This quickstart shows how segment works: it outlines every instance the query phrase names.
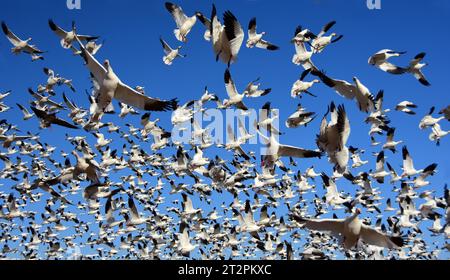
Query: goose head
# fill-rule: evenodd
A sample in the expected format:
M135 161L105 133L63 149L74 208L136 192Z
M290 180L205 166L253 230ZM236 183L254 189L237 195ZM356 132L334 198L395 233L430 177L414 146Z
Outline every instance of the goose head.
M107 70L109 73L111 70L111 65L109 60L107 60L109 59L105 60L103 64L104 66Z

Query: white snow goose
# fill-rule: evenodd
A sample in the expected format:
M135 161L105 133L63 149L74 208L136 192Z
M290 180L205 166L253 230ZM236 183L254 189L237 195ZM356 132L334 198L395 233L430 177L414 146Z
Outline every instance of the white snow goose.
M152 98L142 94L122 82L114 72L108 59L105 61L103 65L98 62L93 55L87 52L80 40L77 39L81 49L83 57L89 70L93 75L99 86L99 90L96 98L97 102L95 112L91 119L94 122L99 122L100 117L112 102L113 98L125 104L147 111L164 111L177 109L177 99L173 99L168 101Z
M323 36L336 24L336 20L331 22L327 23L322 29L320 33L315 37L311 44L314 53L321 53L327 46L340 40L343 38L343 35L339 35L336 39L332 39L338 35L335 33L333 33L328 36Z
M414 115L417 113L411 110L417 108L417 105L409 101L403 101L396 105L395 109L396 111L400 111L410 115Z
M234 105L237 108L242 110L247 111L248 109L243 102L243 98L245 97L245 94L239 94L236 88L236 86L233 80L232 79L229 69L226 69L224 76L224 80L227 93L230 99L226 99L223 101L223 105L228 108L229 107Z
M248 39L246 43L246 48L251 48L255 47L269 50L274 51L272 50L277 50L280 48L279 47L267 41L262 39L262 37L266 34L265 32L257 33L257 28L256 19L255 17L250 20L248 28Z
M410 66L408 67L407 72L413 74L416 79L423 85L428 86L432 86L426 78L421 69L428 65L427 63L421 63L425 57L426 53L422 52L415 56L415 58L410 62Z
M219 58L230 66L230 64L236 61L238 54L243 42L244 38L244 32L241 25L237 19L230 11L226 11L223 16L224 25L221 24L217 16L217 12L214 4L212 10L211 21L212 39L213 49L216 56L216 62Z
M88 42L93 41L99 38L99 36L81 35L76 33L75 22L72 22L72 29L71 31L67 31L56 25L52 19L49 19L48 23L50 28L61 40L60 42L62 47L65 49L71 49L77 52L77 51L72 45L75 40L76 40L75 37L78 37L79 40L84 42Z
M294 215L290 215L296 222L311 230L329 232L340 239L345 249L349 250L356 246L359 240L370 245L392 249L396 249L404 245L404 240L398 236L389 236L362 223L362 222L358 217L362 210L356 208L355 213L345 219L307 219Z
M377 52L377 53L370 57L368 63L388 73L397 75L406 73L407 69L395 65L387 61L389 58L394 57L398 57L407 52L399 52L388 49L384 49Z
M20 54L22 52L26 53L31 55L32 59L32 61L40 60L44 60L44 58L39 55L44 53L44 51L39 50L36 46L28 44L31 42L32 38L28 38L27 40L22 40L9 29L5 22L2 22L1 25L2 25L2 29L7 38L11 43L14 47L11 49L12 53L16 54Z
M174 34L177 39L178 40L182 42L187 42L187 35L188 35L195 24L197 19L197 18L196 14L190 17L186 16L181 7L177 5L170 2L166 2L165 5L166 8L172 16L176 23L177 27L178 28L174 29Z
M176 58L180 57L182 58L186 56L179 53L179 51L181 48L181 46L177 47L176 49L172 49L167 42L160 37L160 41L164 50L165 54L165 55L163 58L163 62L167 65L171 65Z

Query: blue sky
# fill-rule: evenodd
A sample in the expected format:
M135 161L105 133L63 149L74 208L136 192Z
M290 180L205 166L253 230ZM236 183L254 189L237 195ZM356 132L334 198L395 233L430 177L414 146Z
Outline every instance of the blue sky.
M348 144L367 150L362 159L370 159L370 164L354 172L367 171L375 167L375 160L371 154L380 148L370 148L369 126L363 122L366 116L357 109L355 103L344 99L322 84L314 87L312 91L318 98L307 96L300 100L290 98L290 89L303 70L290 62L295 48L289 42L298 24L317 33L326 22L337 20L332 32L344 35L343 39L313 58L314 63L332 77L349 81L356 75L375 95L381 88L385 91L384 107L392 109L401 101L408 100L418 104L417 115L412 116L394 111L388 114L396 131L396 138L405 141L418 169L438 162L438 172L431 180L432 184L429 188L436 190L437 196L442 196L444 184L449 182L450 176L448 161L450 146L447 139L443 139L440 148L428 140L429 130L421 131L418 126L420 120L433 105L439 110L449 105L448 66L450 62L449 44L450 2L443 0L419 1L382 1L382 10L368 10L365 0L338 1L326 0L278 1L250 0L246 1L216 1L219 16L226 10L232 10L245 30L251 17L257 17L258 29L267 33L265 38L280 46L280 51L272 52L242 47L236 64L231 65L231 72L239 90L249 82L260 76L263 87L273 88L271 95L246 101L248 107L259 108L267 101L280 110L284 135L280 139L282 143L315 149L315 136L318 132L321 118L331 101L346 106L352 130ZM27 55L14 56L10 52L11 45L4 37L0 39L0 91L9 90L14 92L4 101L13 109L0 115L0 119L6 119L17 124L23 132L30 131L37 132L37 119L24 122L14 103L27 104L30 99L26 89L47 81L42 69L49 66L62 76L73 79L77 93L65 89L67 95L80 106L87 107L88 101L83 91L90 88L88 73L80 58L61 48L58 39L49 28L47 22L50 17L64 29L69 29L72 21L76 21L78 32L101 36L106 43L96 56L100 61L108 58L121 80L132 86L143 85L149 95L166 99L177 97L182 103L200 97L205 86L222 98L226 98L223 76L226 65L216 62L211 45L203 39L204 28L199 22L188 36L189 40L180 51L188 57L176 61L169 67L162 63L163 52L159 40L160 35L173 47L180 45L173 35L175 23L164 7L164 1L120 1L104 0L92 1L82 0L82 10L68 10L65 0L51 1L3 0L0 16L20 38L33 37L33 43L46 52L44 61L31 63ZM390 75L367 64L368 57L382 48L409 52L392 62L405 65L419 52L427 52L425 60L430 65L423 70L433 86L424 88L410 75L398 76ZM286 129L283 123L300 102L309 110L318 113L318 118L306 128ZM41 139L61 150L72 149L64 140L65 130L58 126L41 132ZM199 10L209 17L212 1L177 1L189 16ZM301 171L314 164L317 170L331 174L332 166L324 159L298 161ZM115 116L106 116L104 122L111 121L123 126L127 122L139 127L139 116L128 116L124 121ZM387 160L400 173L401 154L386 153ZM170 113L153 114L160 118L163 127L170 130ZM339 181L338 188L351 193L356 188L344 181ZM218 154L231 158L221 150L212 148L205 153L211 158ZM375 185L385 191L385 198L392 194L390 185ZM104 133L113 138L118 149L123 144L122 140ZM58 89L56 100L62 101L62 90ZM449 124L442 121L442 129L450 129ZM95 143L95 137L88 135L90 143ZM247 146L246 150L259 150L254 146ZM426 240L443 242L440 237ZM282 214L287 210L282 207L276 212ZM203 205L194 196L194 204ZM224 197L214 195L220 203ZM211 206L204 205L206 214ZM231 197L224 196L228 205ZM172 199L182 199L179 194ZM0 182L7 186L12 182ZM377 140L385 141L384 135ZM151 152L148 143L146 151ZM340 218L345 214L338 212ZM430 222L423 222L424 227ZM74 135L80 132L69 132Z

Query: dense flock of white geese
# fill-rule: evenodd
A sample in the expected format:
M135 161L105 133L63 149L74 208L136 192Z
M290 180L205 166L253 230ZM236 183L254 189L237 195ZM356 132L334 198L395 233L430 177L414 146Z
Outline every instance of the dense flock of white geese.
M388 114L397 111L412 115L419 113L417 104L404 100L391 110L383 108L384 91L375 94L356 76L350 81L333 78L314 64L313 58L344 39L343 35L329 31L337 24L331 20L319 33L297 26L291 41L294 52L291 62L301 67L301 75L285 98L315 98L317 84L322 84L344 98L356 101L356 107L324 103L326 112L319 124L315 123L318 113L308 111L301 103L288 119L282 121L289 130L309 125L318 127L309 149L281 144L284 129L273 127L278 117L268 101L263 107L267 115L253 124L257 133L252 135L243 122L239 121L237 133L228 125L228 143L218 144L211 141L210 132L194 119L194 113L203 113L208 105L221 110L230 108L239 109L243 117L251 107L253 97L270 100L272 88L261 87L260 79L250 82L245 89L237 87L232 77L232 66L237 63L241 47L261 49L269 54L279 49L253 16L249 21L247 33L232 11L225 11L221 18L214 4L209 17L198 11L184 11L179 5L167 2L164 6L173 18L173 32L160 37L162 62L169 66L190 58L183 53L183 46L196 39L191 33L199 21L204 31L203 39L211 44L215 60L225 63L224 82L227 98L221 99L207 88L196 99L181 105L177 99L161 99L149 96L141 86L131 86L117 76L109 59L99 62L97 56L103 45L98 36L79 34L74 21L67 31L49 19L49 27L64 49L80 58L92 83L88 108L80 106L80 100L60 92L65 89L77 92L73 80L59 76L55 70L44 67L47 82L28 89L29 104L17 97L15 109L6 102L16 93L6 92L0 94L0 111L20 110L24 121L40 123L36 131L23 133L13 120L3 119L0 123L1 162L0 215L0 258L68 258L68 249L79 248L82 253L76 257L88 259L130 258L147 259L170 259L190 257L200 259L328 259L339 258L362 259L434 259L450 249L447 241L436 243L434 238L448 239L450 235L450 196L446 185L443 197L435 194L437 186L431 188L430 178L438 172L437 163L416 167L407 147L408 139L398 140ZM370 56L368 64L392 75L413 75L423 86L431 86L425 74L425 53L418 54L405 66L394 65L393 60L407 53L385 49ZM347 143L351 135L351 121L347 113L350 109L366 113L371 145L378 151L372 156ZM27 30L17 30L2 21L3 33L12 45L11 53L31 55L31 60L45 64L46 53L31 43L32 38L22 39ZM430 131L429 139L439 144L449 132L444 129L450 119L450 105L436 114L434 106L420 122L416 132ZM171 124L192 123L192 143L172 142L170 127L162 127L154 114L173 110ZM334 170L332 174L316 171L313 165L302 173L297 165L312 158L327 159ZM104 114L115 114L122 118L132 115L142 115L140 123L120 127L113 122L103 123ZM42 141L41 136L61 131L67 129L65 144L73 148L69 151ZM247 150L245 144L254 137L260 137L268 153L261 157L261 168L255 150ZM390 165L388 157L403 157L402 171ZM233 197L229 204L215 202L215 197L227 194ZM339 218L335 211L343 208L348 215ZM392 190L376 187L386 182L392 186ZM341 190L354 187L353 195ZM61 126L58 130L49 131L50 126ZM366 168L373 159L375 169ZM431 219L429 228L420 225ZM93 136L96 140L94 146L88 142ZM212 146L217 152L210 158ZM114 108L118 101L120 112ZM276 211L283 206L287 211Z

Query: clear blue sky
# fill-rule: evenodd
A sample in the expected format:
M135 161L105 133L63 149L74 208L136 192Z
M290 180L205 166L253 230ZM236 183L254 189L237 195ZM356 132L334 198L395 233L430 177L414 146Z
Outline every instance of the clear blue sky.
M354 102L346 100L324 85L316 85L312 91L318 98L307 96L300 100L290 98L290 88L303 70L290 62L295 48L289 42L298 24L317 33L326 22L337 20L332 32L345 35L343 39L313 58L314 63L331 77L350 81L355 75L375 94L381 89L385 90L384 107L393 109L399 101L408 100L418 104L417 115L412 116L396 112L389 113L392 126L397 128L396 139L404 140L417 168L422 168L434 162L438 164L438 172L431 180L432 184L429 188L436 190L437 196L442 196L444 184L449 182L448 156L450 152L449 139L443 139L440 148L428 140L429 130L421 131L418 126L420 120L434 105L438 111L449 104L448 66L450 62L449 44L450 2L445 0L415 1L394 1L382 0L382 10L368 10L365 0L338 1L324 0L279 1L250 0L246 1L219 1L215 3L220 16L225 10L232 10L245 30L251 17L257 17L258 31L265 31L267 39L280 46L280 51L272 52L241 47L238 62L230 67L238 89L242 89L251 80L261 76L262 85L273 89L269 96L246 101L248 107L259 108L267 101L271 101L273 107L280 109L283 130L282 143L315 149L315 136L318 132L321 118L331 101L346 106L352 129L348 144L367 150L362 159L370 159L370 164L354 172L367 171L375 167L375 161L371 154L380 148L370 148L369 126L363 122L366 115L358 111ZM49 28L47 22L50 18L67 30L75 20L79 32L99 36L106 42L96 57L101 61L107 57L122 80L131 86L142 85L151 96L168 99L178 97L181 103L200 97L205 86L222 98L226 97L223 76L226 65L216 62L211 45L203 39L204 27L199 23L195 26L181 52L188 55L168 68L162 61L163 52L159 40L160 35L174 48L180 44L173 35L175 23L164 7L164 1L142 1L82 0L82 10L67 10L65 0L51 1L3 0L0 16L18 36L24 39L31 37L39 48L47 51L44 61L31 63L27 55L14 56L10 52L11 44L4 38L0 38L0 91L9 90L14 92L4 101L13 108L0 117L16 124L24 131L38 132L36 119L24 121L15 103L27 104L30 99L26 89L47 81L41 69L49 66L62 76L73 79L77 94L65 89L67 95L80 106L89 107L84 90L90 88L88 73L80 58L61 48L58 39ZM390 75L366 64L368 57L377 51L385 48L409 52L394 62L405 66L413 56L422 51L427 53L425 60L430 65L423 70L433 86L424 88L411 75L399 76ZM294 112L299 101L308 109L317 113L319 117L306 128L289 130L283 126L286 118ZM65 130L58 126L41 132L41 140L64 150L72 149L64 140ZM209 17L212 1L177 1L189 16L199 10ZM298 161L301 171L314 164L317 170L331 174L332 166L324 159ZM104 119L122 125L129 122L138 128L140 116L129 116L123 121L116 116L108 116ZM386 153L387 160L400 173L401 154ZM170 129L170 113L153 114L161 118L163 127ZM355 188L345 181L339 181L338 188L353 193ZM392 195L390 186L376 184L387 198ZM211 158L224 151L212 148L206 154ZM426 230L427 241L443 243L442 238L430 237ZM221 203L224 199L229 205L231 196L213 196ZM120 148L123 143L115 135L113 147ZM1 190L7 193L11 182L0 182L4 184ZM211 208L194 198L194 204L205 206L205 213ZM62 90L58 89L56 100L62 101ZM442 129L450 129L448 122L442 121ZM88 135L90 143L95 144L95 137ZM286 210L281 207L276 213L284 214ZM254 145L245 149L259 150ZM429 226L430 222L422 222L423 227ZM322 192L320 179L317 189ZM376 138L385 142L385 136ZM79 194L73 200L82 199ZM150 152L149 145L143 149ZM181 200L181 195L172 198ZM342 218L343 212L336 212Z

